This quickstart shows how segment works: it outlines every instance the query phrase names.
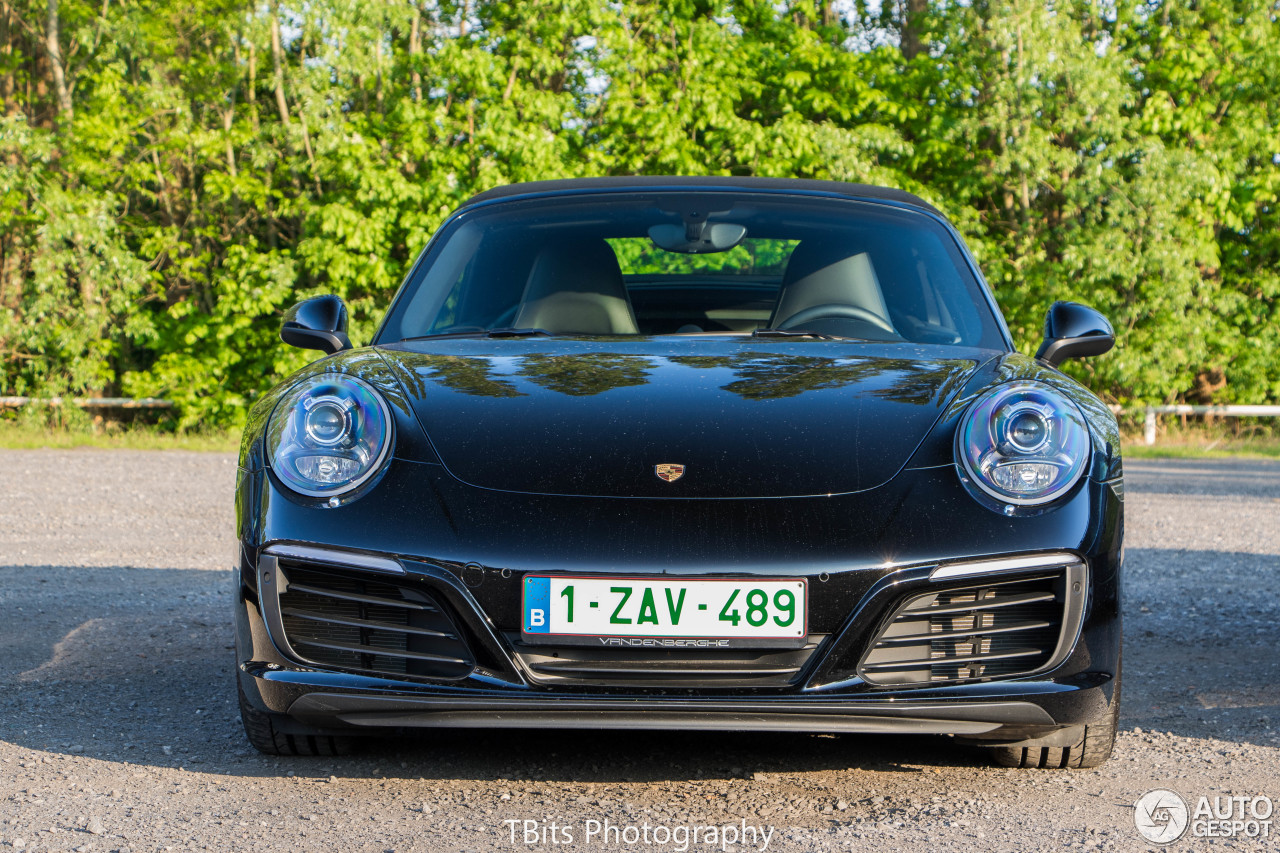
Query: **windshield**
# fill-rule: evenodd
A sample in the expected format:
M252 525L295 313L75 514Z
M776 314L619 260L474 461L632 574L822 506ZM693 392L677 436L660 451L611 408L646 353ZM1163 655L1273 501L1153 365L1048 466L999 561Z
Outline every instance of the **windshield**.
M926 215L881 204L830 199L729 192L633 192L502 202L464 213L451 220L397 298L377 339L381 343L440 335L537 335L599 336L740 335L841 338L1004 348L1004 343L990 306L950 232Z

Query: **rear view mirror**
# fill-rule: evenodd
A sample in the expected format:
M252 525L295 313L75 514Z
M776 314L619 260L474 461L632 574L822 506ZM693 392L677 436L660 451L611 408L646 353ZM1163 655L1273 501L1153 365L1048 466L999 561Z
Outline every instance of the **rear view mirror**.
M333 295L323 295L302 301L287 310L279 336L283 342L304 349L315 349L330 354L353 348L347 334L348 317L345 306L341 298Z
M1100 355L1110 350L1115 344L1114 332L1110 324L1102 314L1091 308L1079 303L1060 301L1052 305L1046 315L1044 339L1035 356L1039 360L1050 366L1056 367L1067 359Z
M725 251L739 244L746 234L746 227L738 224L730 223L709 223L703 220L686 222L685 224L661 224L652 226L648 231L649 237L654 244L666 251L689 254L711 253Z

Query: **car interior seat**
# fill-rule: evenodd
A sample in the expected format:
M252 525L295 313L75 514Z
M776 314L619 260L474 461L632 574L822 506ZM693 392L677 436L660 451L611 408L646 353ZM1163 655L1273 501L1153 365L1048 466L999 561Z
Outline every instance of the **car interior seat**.
M806 240L798 244L788 260L778 300L769 324L770 328L789 329L810 328L816 320L854 320L897 337L882 290L868 253L843 243Z
M617 258L612 249L602 238L592 241L552 245L541 250L534 261L519 309L513 322L515 328L541 328L553 334L609 335L633 335L639 333L634 313L627 294Z

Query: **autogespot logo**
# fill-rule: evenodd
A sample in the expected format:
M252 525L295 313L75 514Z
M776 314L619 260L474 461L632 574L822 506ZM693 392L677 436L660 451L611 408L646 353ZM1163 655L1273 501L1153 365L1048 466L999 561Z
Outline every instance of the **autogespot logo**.
M1156 789L1143 795L1134 805L1134 825L1147 841L1158 844L1173 843L1188 834L1193 838L1270 838L1276 803L1267 796L1229 795L1200 796L1194 799L1194 809L1177 793L1164 789Z
M1144 794L1135 804L1134 813L1135 826L1141 835L1149 842L1160 844L1175 842L1184 835L1189 825L1189 809L1182 797L1173 791L1157 789Z

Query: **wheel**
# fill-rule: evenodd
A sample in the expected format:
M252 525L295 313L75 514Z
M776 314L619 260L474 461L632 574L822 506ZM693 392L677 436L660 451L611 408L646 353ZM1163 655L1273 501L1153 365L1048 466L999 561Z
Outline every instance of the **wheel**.
M1117 732L1122 680L1117 672L1114 692L1108 710L1100 720L1082 726L1080 736L1072 746L1037 746L1034 740L1025 742L1020 746L990 748L991 758L997 765L1006 767L1059 769L1064 768L1091 768L1099 766L1106 762L1112 753Z
M249 704L242 686L238 686L239 708L244 729L250 744L261 752L269 755L292 756L332 756L349 754L354 746L354 738L322 734L288 733L279 730L272 714L255 709Z

